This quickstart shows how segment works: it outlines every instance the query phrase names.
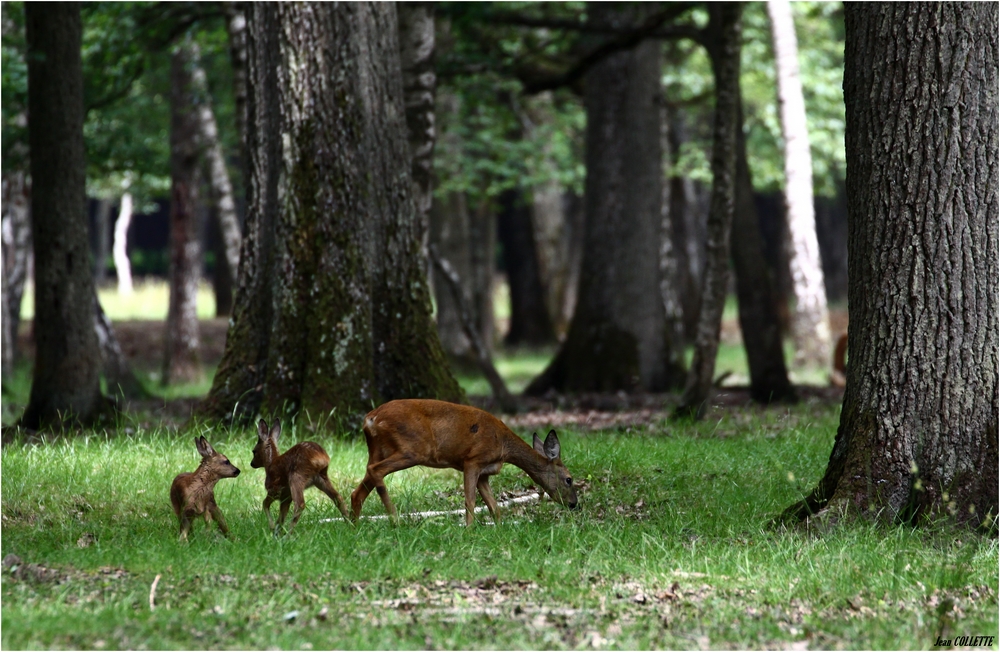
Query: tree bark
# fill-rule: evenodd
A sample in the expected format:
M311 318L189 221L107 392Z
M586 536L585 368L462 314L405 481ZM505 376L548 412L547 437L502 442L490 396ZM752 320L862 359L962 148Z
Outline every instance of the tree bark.
M211 418L252 417L258 409L300 411L316 416L333 413L354 420L382 400L406 397L429 397L461 401L462 392L450 374L430 317L430 303L420 246L420 223L411 197L410 160L404 118L395 7L376 4L251 4L248 10L248 153L250 157L250 205L234 314L223 359L211 391L198 412Z
M2 175L2 245L3 249L2 270L2 309L3 353L2 364L4 380L8 380L18 358L17 339L24 288L28 276L32 251L28 184L24 171L14 171Z
M712 64L716 90L716 106L713 121L713 143L711 163L713 180L705 250L706 261L702 285L701 306L696 335L694 356L681 402L676 412L678 416L702 418L712 391L713 375L719 343L722 315L728 283L728 259L736 189L737 134L740 130L739 119L740 94L739 90L741 23L742 6L738 3L717 3L709 5L710 21L707 32L714 37Z
M803 517L821 510L833 521L844 513L884 521L922 522L942 518L994 527L998 508L998 278L998 159L998 16L996 4L864 4L846 5L845 77L847 181L849 220L850 361L841 420L826 474L810 497L789 509L786 515Z
M587 173L585 189L586 231L578 301L565 342L547 369L528 386L525 393L539 395L549 390L570 391L662 390L666 385L665 352L668 345L663 304L660 299L659 238L661 223L662 177L658 103L660 78L660 44L655 41L645 41L633 48L610 55L586 72L585 104L588 116L586 153ZM631 6L590 4L590 20L605 25L637 22Z
M471 299L477 326L487 351L492 354L495 339L494 312L495 257L497 237L497 215L490 201L483 199L467 213L469 220L469 245L470 285Z
M125 296L131 296L133 292L133 285L129 258L127 252L127 238L133 212L133 202L131 194L126 192L121 196L119 214L115 224L113 246L113 258L115 263L119 294Z
M751 396L755 401L766 404L771 402L796 400L796 395L789 381L785 363L778 307L774 285L766 260L753 193L753 185L747 160L746 143L742 128L738 128L736 152L736 192L732 230L731 247L736 279L740 326L750 374ZM738 125L743 125L741 105L738 111Z
M546 302L546 294L539 267L531 214L532 206L527 205L518 190L509 190L501 194L499 200L498 233L501 244L510 294L511 311L510 326L503 342L510 346L524 345L538 346L555 342L555 333Z
M233 90L235 107L234 116L237 129L239 146L236 154L238 158L240 169L245 171L243 175L244 181L248 176L245 169L247 164L246 152L247 124L247 49L246 16L243 2L228 2L224 4L226 15L226 24L230 53L230 59L233 76ZM237 272L235 267L232 271L234 278Z
M106 413L108 405L100 391L99 379L100 359L93 323L94 286L89 253L85 207L85 168L83 130L83 78L81 56L82 22L78 3L59 3L46 5L29 3L25 8L27 42L30 163L32 181L31 214L35 261L35 322L36 358L29 403L19 423L30 430L70 423L89 424Z
M684 322L684 308L681 298L683 277L682 264L682 253L676 245L679 217L672 212L672 184L666 181L662 185L660 248L660 292L664 307L669 345L666 352L666 364L669 388L682 388L686 377L684 358L685 335ZM661 88L660 121L660 138L665 168L669 167L671 147L669 132L669 118ZM664 180L668 177L664 169Z
M812 166L804 100L799 73L797 41L790 3L786 0L768 0L767 5L771 23L777 73L778 96L784 147L786 217L792 279L796 302L792 323L792 331L796 348L795 363L799 366L827 366L830 357L831 339L823 272L820 258L812 189Z
M434 200L430 215L430 243L437 248L443 259L448 260L462 283L463 296L472 297L468 210L465 193L451 192L444 199ZM464 333L460 311L447 282L440 270L435 268L433 272L433 286L437 312L436 317L437 331L443 347L453 363L471 360L471 342ZM478 323L475 306L470 306L473 320Z
M161 380L164 386L174 383L198 382L204 377L198 352L199 337L196 304L201 255L199 236L199 191L198 162L200 151L198 144L199 118L193 99L194 88L192 74L196 59L196 50L188 43L179 46L171 60L171 171L169 303L165 332L165 354Z
M561 184L554 178L533 187L532 193L532 205L530 214L540 275L545 293L546 306L556 336L565 336L573 310L565 311L566 299L572 274L570 266L573 233Z

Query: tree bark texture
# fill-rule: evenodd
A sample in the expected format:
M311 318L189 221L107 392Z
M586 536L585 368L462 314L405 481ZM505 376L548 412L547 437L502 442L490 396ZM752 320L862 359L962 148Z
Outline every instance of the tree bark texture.
M246 172L247 104L247 47L246 16L243 2L228 2L224 4L226 15L226 24L233 77L233 89L235 108L234 116L237 129L239 148L236 153L239 161L240 167L244 172L244 180L247 176ZM234 278L237 272L234 267L233 272Z
M593 66L586 74L585 106L587 110L585 208L586 231L577 307L564 344L546 370L528 386L527 394L541 394L549 390L570 391L662 390L666 385L666 324L659 284L662 167L659 126L660 43L646 40L632 49L614 53ZM621 26L639 22L633 6L592 3L589 19L600 25Z
M669 345L666 352L667 385L671 388L682 389L686 378L686 372L684 360L684 348L686 340L684 328L684 308L681 298L683 273L681 251L676 245L678 228L676 223L681 216L672 213L672 184L666 180L662 185L660 249L660 293L663 302ZM669 118L665 101L661 94L660 117L660 138L664 164L671 162L671 144L669 134Z
M4 380L8 379L18 358L17 338L20 322L20 313L24 289L28 275L32 253L28 182L24 171L11 171L3 174L2 183L2 283L2 309L3 353L2 364Z
M913 522L944 517L979 525L998 514L998 278L998 88L998 6L972 3L858 4L846 5L845 79L849 273L850 359L841 421L826 473L813 495L789 511L800 517L826 507L828 514L859 513L876 520Z
M785 188L787 235L790 252L790 266L796 303L792 321L792 331L795 343L795 364L801 366L827 366L831 350L831 339L826 294L818 241L813 201L812 166L805 107L799 71L797 42L791 6L788 0L768 0L767 6L770 17L777 73L778 97L784 146Z
M194 99L193 71L196 63L196 50L190 43L184 43L178 47L171 60L171 124L170 135L171 181L169 267L170 296L165 331L165 352L161 380L164 386L175 383L197 382L204 377L198 351L199 335L196 305L201 259L199 219L199 118Z
M253 416L258 409L304 411L318 417L333 412L354 419L382 401L410 396L460 400L463 393L449 373L430 315L430 304L420 247L420 226L413 202L400 77L395 7L387 4L253 4L248 7L248 151L250 158L250 204L234 313L220 370L200 413L209 417Z
M31 4L25 6L27 43L30 164L32 181L31 214L35 262L35 319L36 359L29 402L19 424L33 430L70 422L89 423L103 415L108 407L99 386L100 357L93 322L94 286L89 252L85 204L84 113L80 5L75 3Z
M746 143L742 128L737 128L735 205L732 226L731 248L735 271L740 325L750 375L751 395L755 401L765 403L795 400L796 395L789 381L785 362L775 287L764 254L764 246L753 194L753 185L747 160ZM742 125L742 111L740 107L738 125Z
M436 136L435 123L435 100L436 78L434 70L435 34L434 5L430 2L407 2L397 4L399 32L400 55L405 112L412 166L413 196L422 225L421 242L425 240L428 229L429 217L433 199L433 154Z
M498 233L501 244L510 293L511 314L509 327L504 342L511 346L523 345L538 346L555 342L555 332L549 314L535 243L531 213L533 207L526 202L519 190L508 190L499 197Z
M705 269L702 283L701 306L695 340L695 350L684 393L677 411L678 416L703 417L711 393L715 363L718 350L722 315L728 283L728 260L736 190L737 134L739 130L741 21L741 5L737 3L716 3L709 6L710 22L708 29L714 38L712 63L716 91L716 106L713 121L713 142L711 164L713 179L705 249Z

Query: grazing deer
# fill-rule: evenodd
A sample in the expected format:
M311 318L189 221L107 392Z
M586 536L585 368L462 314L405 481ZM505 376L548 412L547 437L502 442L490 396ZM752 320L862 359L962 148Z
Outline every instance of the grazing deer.
M265 486L267 495L263 502L263 510L267 514L270 528L277 534L270 510L271 504L276 500L280 502L279 527L284 523L290 505L294 502L295 510L288 532L290 533L298 521L305 506L304 490L309 487L317 487L332 499L347 520L349 515L344 501L332 485L327 474L330 458L320 445L309 441L301 442L291 447L283 454L279 454L277 444L281 431L280 421L276 419L270 429L264 420L260 420L258 428L258 440L253 452L251 467L266 469Z
M203 436L195 439L197 449L203 459L194 472L182 473L176 476L171 485L170 496L173 509L179 520L180 526L180 539L186 541L190 530L193 517L203 514L207 525L214 517L224 535L228 537L229 532L225 519L214 498L214 487L219 479L239 476L240 472L225 456L215 451Z
M397 520L397 513L388 495L383 479L388 474L417 465L435 468L453 468L464 473L466 526L473 524L477 488L496 523L497 506L489 484L489 476L499 473L504 463L510 463L522 469L555 500L573 509L577 508L577 496L569 473L560 458L560 444L555 431L550 431L543 444L535 433L532 448L493 415L473 407L426 399L405 399L387 402L366 415L363 429L369 453L366 475L351 497L353 519L357 522L364 502L372 490L376 490L392 520Z

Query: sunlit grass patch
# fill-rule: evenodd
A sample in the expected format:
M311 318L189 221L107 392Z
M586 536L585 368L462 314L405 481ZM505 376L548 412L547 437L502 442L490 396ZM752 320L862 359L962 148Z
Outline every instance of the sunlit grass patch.
M105 312L111 321L124 320L166 320L169 304L169 286L166 280L153 278L145 280L136 280L133 294L129 296L119 294L115 286L105 286L98 288L98 297ZM203 280L198 286L197 305L196 311L199 319L207 319L215 316L215 298L211 285ZM21 306L21 318L26 321L34 318L34 286L30 281L26 284Z

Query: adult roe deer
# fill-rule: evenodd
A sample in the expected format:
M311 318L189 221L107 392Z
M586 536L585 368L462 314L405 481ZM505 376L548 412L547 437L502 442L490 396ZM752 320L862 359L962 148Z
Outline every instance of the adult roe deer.
M215 451L204 436L195 438L196 448L203 458L195 472L181 473L174 478L170 490L170 497L173 509L179 520L181 540L187 540L193 518L203 514L207 525L214 518L223 534L228 537L229 531L225 520L214 498L214 487L219 479L238 476L241 472L225 456Z
M467 526L472 525L477 487L495 522L497 505L489 484L489 476L499 473L504 463L510 463L520 468L555 500L573 509L577 507L577 497L570 474L561 461L559 440L553 429L543 442L533 433L533 447L527 444L496 417L477 408L428 399L403 399L388 402L366 414L363 428L369 455L366 475L351 496L352 518L357 522L364 502L373 488L377 491L391 519L397 520L397 513L388 495L383 479L388 474L417 465L435 468L453 468L463 472Z
M277 534L270 510L271 505L276 499L280 504L278 526L283 525L290 505L294 502L295 510L288 532L290 533L300 518L305 505L304 490L311 486L320 489L332 499L345 518L349 520L349 513L343 500L330 481L327 474L330 458L322 447L314 442L306 441L295 444L283 454L278 453L277 442L281 432L280 420L275 419L270 430L263 418L258 425L258 441L253 450L252 468L265 468L265 487L267 495L263 502L263 510L267 514L270 528Z

